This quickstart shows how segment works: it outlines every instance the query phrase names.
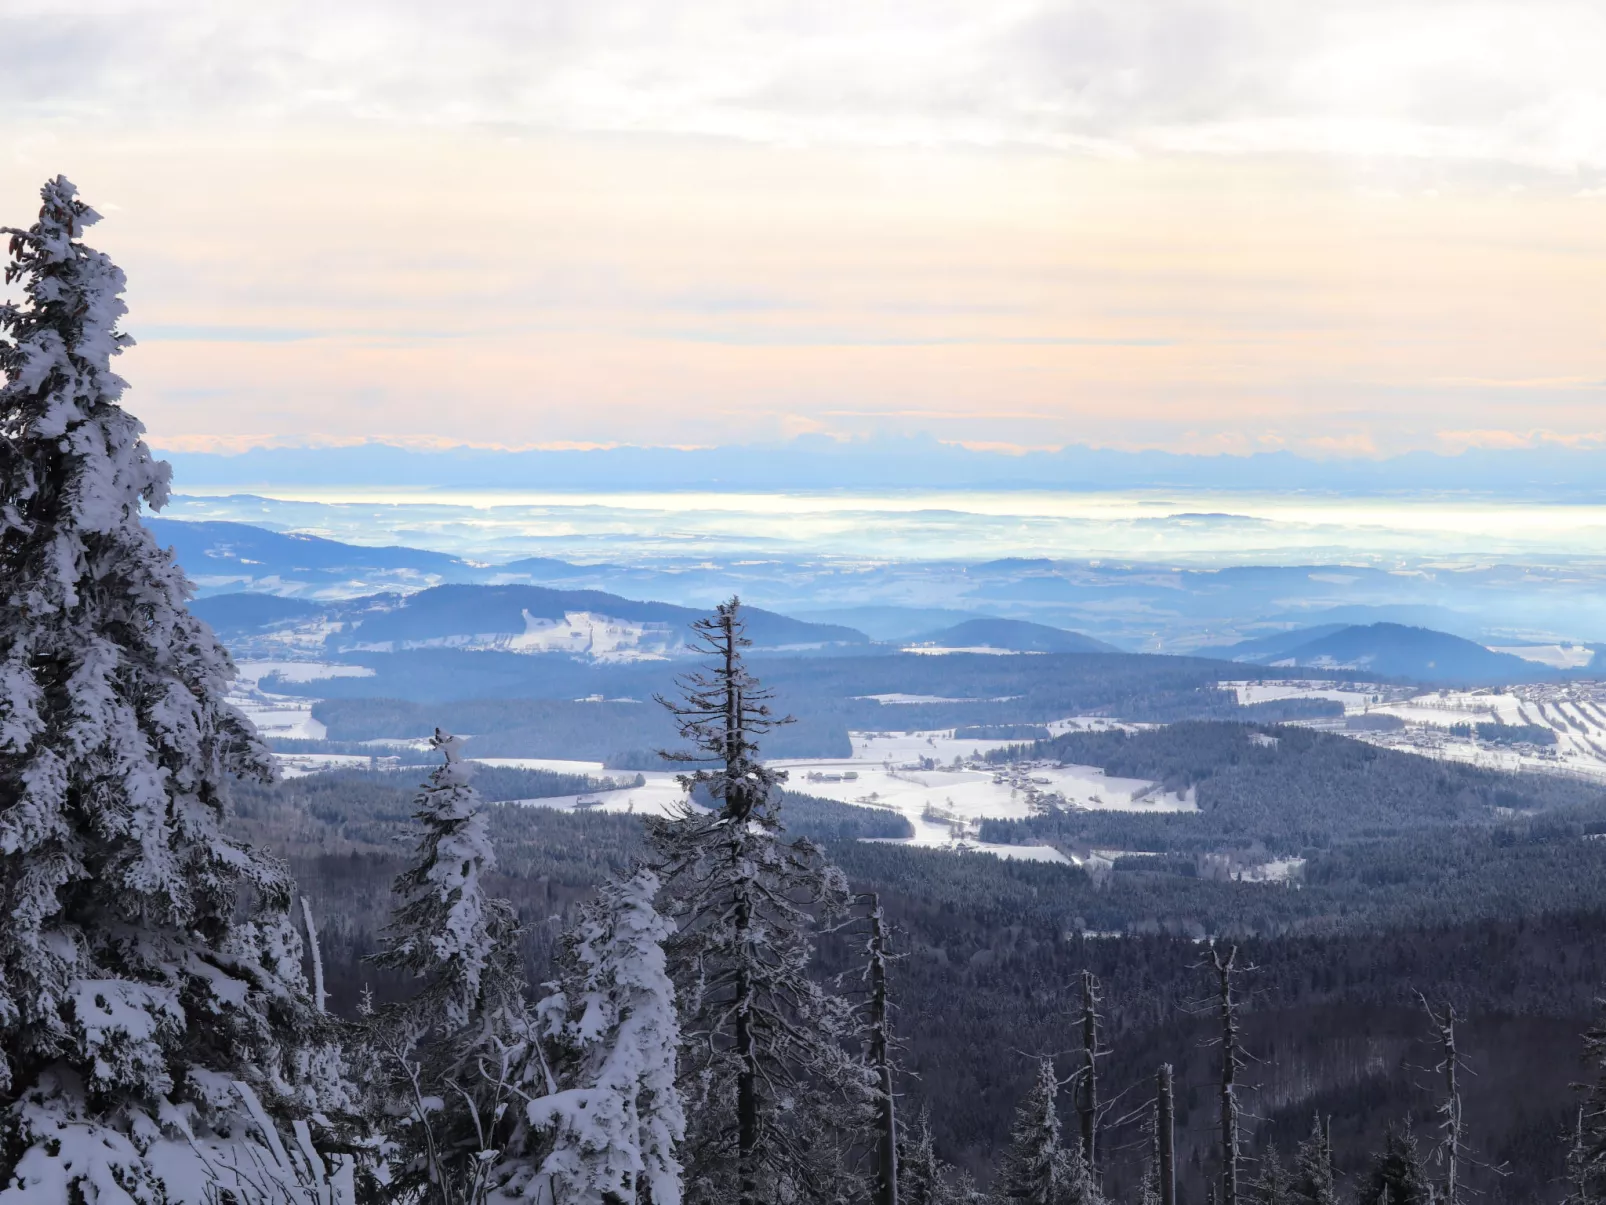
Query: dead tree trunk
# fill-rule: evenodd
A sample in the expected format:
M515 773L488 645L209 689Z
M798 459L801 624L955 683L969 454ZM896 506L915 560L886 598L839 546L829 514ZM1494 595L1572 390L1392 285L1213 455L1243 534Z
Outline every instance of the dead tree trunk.
M1221 1177L1221 1205L1240 1205L1240 1129L1241 1111L1237 1095L1236 1076L1242 1065L1238 1012L1238 1005L1234 995L1234 976L1242 971L1236 964L1238 951L1234 946L1224 958L1218 949L1212 948L1211 956L1218 982L1221 1054L1220 1109L1222 1172Z
M1090 1174L1096 1173L1096 1148L1098 1099L1097 1067L1100 1020L1098 1010L1100 985L1092 972L1085 969L1082 973L1082 1010L1081 1019L1083 1058L1082 1080L1078 1106L1080 1124L1082 1156Z
M740 1205L758 1205L758 1162L759 1116L758 1083L760 1072L752 1027L752 990L747 968L744 962L737 967L734 986L735 1042L737 1069L738 1170ZM746 949L751 923L750 904L744 893L737 896L733 911L735 928L742 948Z
M1158 1067L1156 1119L1159 1190L1161 1205L1176 1205L1175 1153L1174 1148L1174 1104L1173 1069L1168 1063Z
M1455 1032L1456 1016L1452 1005L1446 1003L1442 1011L1436 1013L1423 994L1417 993L1437 1033L1441 1062L1438 1069L1443 1078L1445 1096L1438 1109L1441 1118L1439 1152L1446 1167L1441 1199L1446 1205L1459 1205L1459 1159L1465 1147L1461 1099L1458 1084L1459 1057Z
M890 1029L890 1013L885 966L889 955L889 937L878 895L872 892L868 898L870 909L870 1061L878 1076L877 1122L877 1158L876 1205L898 1205L898 1151Z

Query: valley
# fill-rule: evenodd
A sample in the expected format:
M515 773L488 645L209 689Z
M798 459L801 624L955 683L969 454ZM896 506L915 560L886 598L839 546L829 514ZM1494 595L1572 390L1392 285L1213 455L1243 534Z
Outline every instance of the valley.
M877 603L805 613L755 612L751 663L789 722L763 740L769 767L783 772L788 830L820 842L857 888L880 890L908 945L898 973L917 1101L931 1104L939 1142L962 1166L987 1167L1020 1083L1006 1052L1026 1040L1051 1047L1065 1021L1056 984L1094 967L1108 985L1117 1078L1172 1048L1196 991L1200 942L1239 943L1261 967L1244 1025L1257 1050L1299 1059L1300 1073L1269 1065L1255 1076L1265 1101L1256 1139L1296 1140L1312 1107L1332 1111L1343 1160L1380 1142L1380 1115L1410 1111L1415 990L1452 995L1469 1013L1469 1055L1494 1081L1476 1095L1516 1091L1519 1071L1498 1046L1514 1042L1549 1066L1568 1057L1606 973L1606 958L1579 934L1605 924L1606 694L1575 647L1503 644L1381 621L1317 625L1183 655L1126 652L1107 639L1029 619ZM235 650L240 672L230 696L272 743L285 781L242 802L241 825L286 852L321 913L338 1000L375 981L353 961L378 940L381 892L436 725L461 733L493 812L505 890L532 924L524 954L539 976L563 922L601 873L633 856L644 821L686 806L676 767L657 755L677 738L656 699L692 669L683 627L697 609L563 585L463 584L321 599L219 594L196 604ZM1482 1116L1479 1140L1513 1165L1515 1177L1478 1179L1492 1202L1542 1200L1556 1156L1532 1131L1563 1124L1554 1091L1521 1118ZM1208 1103L1188 1096L1183 1148L1208 1154ZM1306 1050L1302 1019L1319 1013L1338 1054ZM831 938L821 944L822 974L844 971L852 957ZM1109 1187L1131 1186L1132 1162L1112 1155Z

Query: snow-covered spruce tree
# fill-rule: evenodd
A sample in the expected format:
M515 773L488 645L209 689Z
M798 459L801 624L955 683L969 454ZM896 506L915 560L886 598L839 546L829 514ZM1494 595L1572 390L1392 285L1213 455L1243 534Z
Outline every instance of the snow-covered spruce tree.
M1338 1205L1339 1198L1336 1185L1329 1132L1319 1115L1314 1117L1311 1133L1297 1148L1295 1162L1295 1188L1297 1199L1306 1205Z
M1356 1195L1357 1205L1433 1205L1436 1194L1420 1157L1416 1138L1409 1127L1390 1125L1386 1128L1384 1150L1376 1155L1366 1184L1361 1186Z
M899 1170L900 1205L968 1205L971 1196L962 1176L936 1155L930 1125L929 1108L923 1107L912 1126L899 1126Z
M676 757L698 767L681 778L689 793L711 800L709 812L688 803L674 815L648 821L652 860L665 885L665 909L679 925L667 948L682 1008L681 1084L689 1121L685 1151L687 1200L723 1204L837 1199L851 1187L841 1182L843 1128L866 1111L874 1080L844 1049L856 1029L852 1008L811 979L813 908L822 915L839 915L849 900L845 878L806 840L786 841L780 814L780 775L763 765L756 740L779 722L769 706L771 696L744 667L746 639L737 598L693 626L707 665L679 680L680 698L665 703L692 749Z
M681 1205L681 1169L676 1154L686 1123L675 1075L680 1029L663 947L674 927L654 909L660 881L652 871L641 867L627 878L607 882L596 899L583 907L574 928L565 936L557 990L538 1005L542 1030L555 1047L554 1070L560 1090L529 1102L528 1116L533 1128L549 1133L550 1151L539 1169L538 1189L549 1191L559 1205L600 1205L617 1202Z
M25 301L0 306L0 765L0 1006L0 1201L157 1201L195 1187L161 1182L176 1166L154 1149L237 1119L249 1098L259 1122L340 1106L339 1060L305 989L299 936L289 918L290 882L282 865L223 835L230 778L272 779L272 759L248 722L224 701L233 666L209 629L186 612L189 583L141 522L141 504L158 509L167 499L169 469L151 456L138 421L118 405L125 386L109 363L131 341L119 332L124 274L80 239L96 215L62 176L45 184L39 221L27 230L11 229L6 282L22 281Z
M1040 1059L1037 1078L1018 1110L1007 1149L996 1175L993 1194L999 1205L1103 1205L1103 1199L1077 1146L1068 1150L1063 1143L1057 1104L1059 1084L1051 1058Z
M397 1187L440 1205L480 1202L501 1183L524 1174L532 1138L520 1106L526 1097L550 1090L518 955L519 925L510 903L485 896L483 879L496 863L469 765L461 759L461 740L437 728L431 743L444 759L416 797L414 818L422 832L414 859L393 884L398 900L375 963L409 973L423 983L409 1001L373 1014L363 1046L380 1065L369 1077L388 1093L387 1110L402 1119L395 1136L402 1151L394 1174Z
M1259 1172L1252 1189L1251 1198L1254 1205L1295 1205L1296 1199L1295 1194L1294 1177L1283 1163L1275 1146L1269 1146L1261 1158Z

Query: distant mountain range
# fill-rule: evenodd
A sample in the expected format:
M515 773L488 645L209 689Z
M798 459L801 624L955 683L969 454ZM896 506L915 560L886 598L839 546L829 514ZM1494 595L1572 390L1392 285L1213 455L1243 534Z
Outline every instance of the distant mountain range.
M155 518L145 520L160 544L174 548L179 561L201 594L253 589L274 592L335 588L347 594L382 589L415 589L447 581L489 580L491 571L448 554L401 546L365 547L298 533L282 533L243 523Z
M690 652L691 624L707 612L665 603L636 601L597 591L566 591L526 585L452 585L435 586L408 595L384 594L322 603L250 593L223 594L197 600L191 609L237 649L250 652L389 653L422 649L492 650L531 654L554 653L601 661L622 661L679 656ZM805 622L757 608L745 608L748 636L757 650L807 652L870 645L869 637L849 627Z
M1493 683L1543 680L1559 676L1553 669L1508 653L1497 652L1462 637L1435 630L1392 623L1375 623L1366 625L1327 624L1244 641L1221 649L1208 651L1235 660L1270 667L1308 667L1326 669L1351 669L1363 674L1420 681Z
M1274 565L1205 570L1146 564L1010 558L981 563L921 562L864 563L698 555L646 558L636 563L573 563L550 557L525 557L496 564L398 544L363 546L243 522L147 519L159 542L173 547L201 597L246 591L333 606L333 600L409 594L442 585L535 586L573 592L598 591L619 599L652 599L700 612L734 593L758 608L807 622L851 629L872 641L952 644L948 629L983 618L1023 621L1129 649L1243 657L1294 649L1285 632L1387 624L1440 631L1493 647L1587 641L1606 627L1606 596L1578 569L1493 565L1463 570L1425 569L1404 574L1360 566ZM1042 652L1042 641L1020 643L995 628L976 645ZM1274 628L1265 647L1232 645L1232 637L1260 638ZM1038 633L1059 648L1066 637Z
M257 654L295 651L331 655L434 649L489 650L532 654L557 653L593 660L611 661L680 656L689 652L690 624L707 612L662 602L638 601L594 590L565 590L525 585L447 584L407 594L385 593L351 599L320 601L246 592L213 595L196 601L191 608L238 650ZM981 617L919 636L913 645L1020 653L1117 652L1112 646L1078 633L1025 621ZM756 649L769 652L870 651L871 638L855 628L788 617L760 608L746 607L747 633ZM891 651L905 642L894 642L881 651Z
M1600 497L1606 476L1606 452L1555 445L1525 449L1469 450L1452 455L1418 451L1388 458L1312 459L1284 451L1241 456L1181 454L1078 446L1008 455L943 443L929 436L883 437L845 442L805 435L784 443L693 449L626 446L587 450L408 449L377 442L339 447L254 449L233 455L164 451L184 485L321 485L334 480L345 484L477 489L529 489L532 483L555 489L649 489L930 488L937 481L945 488L1144 489L1158 487L1240 490L1328 490L1347 493L1449 490L1508 496Z

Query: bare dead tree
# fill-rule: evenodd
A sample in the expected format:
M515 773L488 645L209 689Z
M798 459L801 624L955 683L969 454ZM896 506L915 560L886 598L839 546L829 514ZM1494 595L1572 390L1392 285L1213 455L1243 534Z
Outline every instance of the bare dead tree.
M309 899L304 894L300 899L313 975L313 1002L316 1010L320 1015L326 1012L327 993L325 989L325 976L320 944Z
M1176 1205L1175 1141L1173 1070L1171 1064L1161 1064L1156 1073L1156 1136L1160 1205Z
M1566 1177L1569 1190L1563 1205L1592 1205L1593 1199L1590 1193L1590 1164L1584 1120L1586 1110L1581 1105L1577 1111L1566 1162Z
M1440 1138L1434 1155L1444 1163L1445 1171L1440 1199L1447 1205L1460 1205L1459 1176L1461 1158L1465 1148L1462 1103L1458 1082L1460 1059L1456 1041L1455 1025L1458 1019L1452 1005L1447 1003L1437 1012L1421 992L1417 995L1436 1033L1441 1062L1433 1069L1442 1075L1444 1096L1438 1107Z
M1097 1061L1102 1052L1098 1046L1102 1018L1097 1009L1101 1001L1099 982L1091 971L1084 969L1081 976L1081 1030L1083 1059L1077 1105L1080 1124L1082 1156L1090 1174L1096 1174L1096 1148L1099 1100L1097 1070Z
M890 956L890 936L878 893L871 893L866 897L870 910L869 958L870 1006L869 1060L877 1078L876 1118L877 1147L875 1205L898 1205L898 1140L894 1091L890 1007L887 983L887 963Z
M1239 1005L1235 995L1234 979L1248 969L1237 965L1238 948L1234 945L1224 957L1219 949L1212 946L1210 956L1217 980L1221 1054L1220 1075L1221 1177L1221 1205L1240 1205L1241 1108L1237 1092L1237 1074L1245 1065L1240 1038Z

